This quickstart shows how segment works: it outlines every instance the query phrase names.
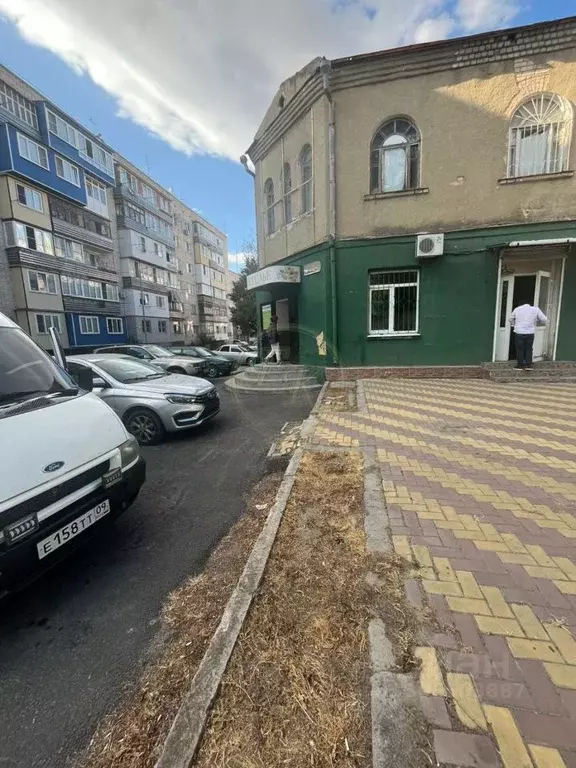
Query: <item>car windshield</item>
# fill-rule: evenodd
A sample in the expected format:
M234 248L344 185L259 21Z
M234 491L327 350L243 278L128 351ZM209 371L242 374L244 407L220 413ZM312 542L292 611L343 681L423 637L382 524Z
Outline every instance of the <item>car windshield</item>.
M211 357L217 356L216 354L205 348L197 347L193 349L195 349L199 356L206 358Z
M181 354L187 356L198 357L196 358L201 357L201 356L199 352L196 348L192 347L185 347L183 348L179 348L180 355Z
M60 369L43 350L38 347L20 328L0 327L0 408L29 399L45 395L78 394L78 388L65 372Z
M164 372L159 372L158 368L145 362L129 358L122 358L109 356L111 358L100 359L94 363L105 372L118 381L122 383L127 383L162 378L168 374Z
M174 356L174 354L171 350L155 345L147 345L145 348L149 353L155 357L167 357Z

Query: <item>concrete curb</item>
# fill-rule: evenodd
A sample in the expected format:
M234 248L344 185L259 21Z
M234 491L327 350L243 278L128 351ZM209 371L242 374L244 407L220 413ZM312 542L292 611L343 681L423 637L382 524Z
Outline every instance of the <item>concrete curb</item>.
M303 453L299 447L293 455L265 524L253 548L242 574L226 607L219 625L211 640L207 650L178 711L165 742L160 757L156 763L156 768L190 768L201 740L209 710L212 705L251 604L259 586L288 501Z
M364 503L366 544L369 554L386 554L392 550L389 534L389 522L383 490L381 471L375 448L366 448L364 452Z

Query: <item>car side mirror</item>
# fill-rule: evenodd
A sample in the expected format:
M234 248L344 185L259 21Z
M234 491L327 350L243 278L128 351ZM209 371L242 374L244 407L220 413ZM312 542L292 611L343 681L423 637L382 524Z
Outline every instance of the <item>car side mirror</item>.
M93 389L103 389L108 388L108 384L100 377L93 377Z
M94 387L94 378L92 370L89 368L82 368L75 373L73 378L75 379L79 387L83 390L88 391L92 391Z

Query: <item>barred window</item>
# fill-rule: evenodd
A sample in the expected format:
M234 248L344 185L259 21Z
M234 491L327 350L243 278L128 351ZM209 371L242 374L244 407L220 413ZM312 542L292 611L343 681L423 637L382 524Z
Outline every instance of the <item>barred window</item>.
M540 94L529 99L516 110L512 119L510 128L508 176L518 177L562 172L568 170L570 149L573 126L572 106L558 95Z
M376 336L387 336L413 334L418 333L419 323L419 270L388 271L369 272L369 335Z
M403 117L386 121L376 133L371 144L371 156L370 189L372 194L409 190L418 188L420 183L420 135L416 126Z

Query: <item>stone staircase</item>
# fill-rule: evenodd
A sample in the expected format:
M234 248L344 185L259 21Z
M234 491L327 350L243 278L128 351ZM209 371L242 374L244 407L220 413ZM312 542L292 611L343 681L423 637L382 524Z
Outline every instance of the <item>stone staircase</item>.
M576 382L576 362L544 361L534 363L534 371L514 371L515 361L488 363L482 364L489 380L499 383L512 383L536 381L545 383Z
M316 390L322 386L306 366L287 364L278 365L261 363L246 369L227 380L226 385L229 389L238 392L273 393L291 393L303 390Z

